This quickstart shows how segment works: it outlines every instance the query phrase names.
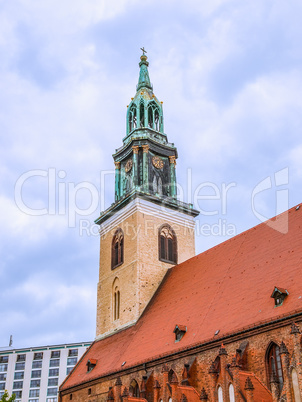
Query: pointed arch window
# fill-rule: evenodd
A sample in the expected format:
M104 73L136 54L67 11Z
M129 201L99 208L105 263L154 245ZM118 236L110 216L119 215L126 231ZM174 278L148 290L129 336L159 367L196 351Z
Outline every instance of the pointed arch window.
M123 264L124 258L124 235L122 229L118 228L120 229L117 229L113 237L112 242L112 260L111 269L114 269L120 265Z
M291 374L292 380L293 391L294 397L294 402L301 402L301 396L299 388L299 384L298 377L296 369L293 369Z
M130 132L137 127L137 117L136 106L134 105L132 105L129 114L129 132Z
M223 402L223 392L221 386L219 386L218 389L218 402Z
M140 127L144 127L145 126L144 122L145 118L144 113L145 107L144 109L144 104L142 101L140 104Z
M153 111L152 106L149 106L148 109L148 126L151 128L153 128Z
M154 127L156 131L159 131L159 112L157 108L156 109L154 113Z
M116 286L114 290L114 304L113 308L114 312L114 320L118 320L120 317L120 292L118 288L118 286Z
M271 380L277 381L280 391L282 390L283 386L283 376L281 359L279 346L277 344L273 343L272 343L269 347L267 351L266 358L267 370L268 378L268 382L270 385Z
M131 382L129 389L129 392L130 396L134 397L138 397L140 396L139 387L137 381L133 379Z
M170 225L166 224L159 229L159 260L170 263L175 264L177 263L177 239L174 231Z

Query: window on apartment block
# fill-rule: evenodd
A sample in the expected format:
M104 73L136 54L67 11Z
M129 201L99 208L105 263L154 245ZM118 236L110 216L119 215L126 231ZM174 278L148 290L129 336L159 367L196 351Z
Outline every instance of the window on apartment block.
M18 354L17 357L16 361L19 362L25 362L26 358L26 355L24 354Z
M52 351L51 354L51 359L54 358L60 358L60 350L56 351Z
M283 376L281 359L280 354L280 350L278 345L272 342L268 349L266 355L267 370L268 378L268 384L270 385L271 380L273 380L277 381L280 390L282 390L283 386Z
M66 375L69 375L70 373L73 369L73 367L67 367L66 371Z
M15 366L15 370L24 370L25 368L25 362L18 362L20 363L16 363Z
M13 389L19 389L23 388L23 381L15 381L13 384Z
M58 386L58 378L49 378L48 381L48 386Z
M78 356L78 349L69 349L69 351L68 356L71 357Z
M59 369L55 368L57 369L49 369L49 377L54 377L59 376Z
M77 362L77 357L73 357L71 358L67 358L67 365L69 366L71 365L75 365Z
M20 390L18 391L14 391L13 394L15 394L16 398L16 400L20 398L22 398L22 391Z
M170 225L166 224L162 226L161 226L159 230L159 242L158 240L159 246L158 244L159 250L159 260L170 263L175 264L177 263L177 239L174 231Z
M39 388L40 386L40 380L31 380L30 383L30 388Z
M58 389L56 388L48 388L47 391L47 396L56 396L58 392Z
M0 364L0 372L6 372L7 370L8 364Z
M32 370L31 374L31 378L40 378L41 376L41 370Z
M60 364L60 359L53 359L49 361L51 362L50 363L49 366L52 367L58 367Z
M1 383L0 384L0 390L2 390L0 391L5 390L5 382Z
M5 373L1 373L0 376L0 381L6 381L6 378L7 374Z
M118 228L120 229L117 229L113 237L112 244L112 264L111 269L114 269L123 263L124 259L124 235L122 229Z
M32 367L33 369L42 368L42 360L37 360L39 361L33 361L32 363Z
M8 363L8 356L0 356L0 363Z
M23 379L24 377L24 371L19 371L21 372L15 372L14 375L14 379L16 380Z
M40 390L38 389L33 389L29 391L29 397L39 397L40 395Z
M34 353L34 355L33 360L42 360L43 358L43 352L38 352Z

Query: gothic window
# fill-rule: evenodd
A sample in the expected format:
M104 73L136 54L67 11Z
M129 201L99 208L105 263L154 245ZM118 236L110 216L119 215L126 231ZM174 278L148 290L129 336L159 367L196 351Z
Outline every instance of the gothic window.
M153 128L153 113L152 106L149 106L148 109L148 126L151 128Z
M171 383L173 379L173 376L176 376L177 379L176 372L175 374L174 370L170 369L169 373L168 374L168 382Z
M276 343L272 343L267 350L266 359L268 378L268 382L269 384L272 379L277 380L280 391L282 390L283 384L283 379L282 366L279 347Z
M218 389L218 402L223 402L223 394L221 386L219 386Z
M154 126L156 127L154 127L156 131L159 131L159 113L158 109L156 109L154 115Z
M124 251L124 237L123 232L121 229L117 229L113 237L112 244L112 260L111 269L113 269L117 267L123 263L124 255L123 257Z
M129 132L130 132L137 127L137 118L136 107L137 106L133 105L132 106L129 113Z
M230 384L229 387L229 398L230 402L235 402L235 397L233 384Z
M161 227L159 231L159 260L175 264L177 263L177 239L175 233L170 225L166 224L162 226Z
M293 369L291 375L292 379L292 383L294 398L294 402L301 402L301 397L299 387L298 377L297 372L295 369Z
M144 125L144 106L143 101L140 105L140 127L144 127L145 123Z
M130 396L135 397L139 397L140 395L139 388L138 384L136 380L132 380L129 388L129 392Z

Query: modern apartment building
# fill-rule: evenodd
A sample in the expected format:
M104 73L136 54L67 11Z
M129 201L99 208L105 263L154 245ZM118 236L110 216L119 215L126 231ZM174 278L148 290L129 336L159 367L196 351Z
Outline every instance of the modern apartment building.
M18 402L57 402L58 387L71 371L91 343L90 341L85 343L67 344L39 347L34 347L23 349L15 349L9 348L5 350L0 349L0 399L6 389L10 395L14 393Z

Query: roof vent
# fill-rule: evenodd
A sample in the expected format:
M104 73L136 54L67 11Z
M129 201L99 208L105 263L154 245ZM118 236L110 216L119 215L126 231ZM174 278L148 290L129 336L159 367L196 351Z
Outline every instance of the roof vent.
M296 208L296 211L300 209L300 205L299 204Z
M187 327L183 325L176 325L174 331L173 331L175 334L175 342L179 342L187 331Z
M273 292L271 296L271 298L274 298L275 300L275 307L281 306L283 303L283 302L285 299L289 294L287 290L279 287L280 288L275 287Z
M88 359L87 364L86 362L87 368L87 372L88 372L92 371L95 366L96 366L97 362L97 360L95 359Z

